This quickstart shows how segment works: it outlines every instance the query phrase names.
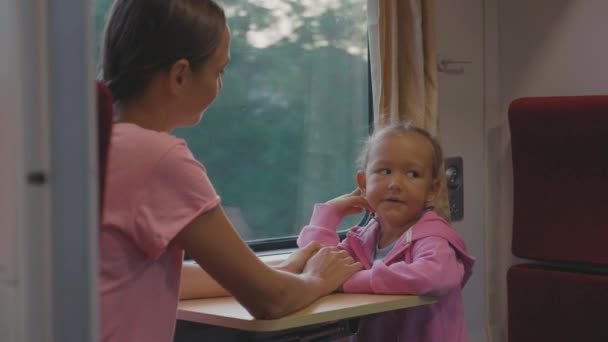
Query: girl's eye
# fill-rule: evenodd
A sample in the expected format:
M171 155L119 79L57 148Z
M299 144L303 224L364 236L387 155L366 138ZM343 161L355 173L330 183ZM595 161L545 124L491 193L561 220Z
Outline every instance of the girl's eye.
M381 169L380 168L379 173L385 175L391 174L391 170L389 169Z
M419 176L418 172L414 171L408 171L407 174L408 177L413 178L417 178Z

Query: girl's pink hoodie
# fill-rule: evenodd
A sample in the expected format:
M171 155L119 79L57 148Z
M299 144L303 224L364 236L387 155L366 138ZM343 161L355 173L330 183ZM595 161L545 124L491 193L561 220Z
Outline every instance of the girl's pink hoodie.
M398 239L393 248L383 260L373 260L379 224L373 220L365 227L353 227L341 243L336 230L343 217L335 207L325 204L316 204L309 224L302 229L297 242L300 247L312 241L317 241L325 245L337 246L349 252L355 260L364 264L364 270L358 272L345 282L343 286L344 292L357 293L398 294L426 295L437 297L437 302L433 304L368 316L361 320L358 334L351 340L358 341L458 342L466 341L466 332L461 289L470 277L475 259L467 253L465 244L453 228L442 218L432 211L425 212L420 220L409 229Z

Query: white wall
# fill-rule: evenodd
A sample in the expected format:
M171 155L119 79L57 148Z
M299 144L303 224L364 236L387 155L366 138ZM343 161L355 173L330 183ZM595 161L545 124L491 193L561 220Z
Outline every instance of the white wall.
M22 332L24 317L22 294L19 287L22 283L21 264L18 255L19 238L23 229L23 209L25 186L24 178L19 176L24 174L23 131L23 117L18 115L23 109L20 72L21 64L21 53L19 41L20 33L18 29L18 7L16 1L1 1L0 6L0 62L0 114L1 118L0 133L0 159L2 163L0 171L0 338L9 341L15 341Z
M0 135L0 226L0 341L92 341L97 339L96 273L97 191L95 128L92 61L92 29L89 2L72 3L68 8L57 0L8 0L0 2ZM35 184L26 180L34 172L45 175L45 181Z
M512 175L510 141L508 129L507 113L510 102L518 97L531 96L584 95L608 94L608 43L606 45L608 1L600 0L486 0L486 9L493 9L498 21L497 27L486 27L486 33L497 40L486 39L486 51L490 56L497 51L497 66L490 65L486 73L486 134L485 141L487 153L486 168L488 183L486 224L488 228L488 258L494 267L488 267L490 309L489 313L492 341L507 341L506 271L514 261L510 249L512 214ZM487 76L497 70L496 78Z
M608 94L608 44L606 44L608 4L606 0L537 0L533 1L517 0L502 0L500 4L500 48L501 70L501 95L505 106L514 98L522 96L571 95Z

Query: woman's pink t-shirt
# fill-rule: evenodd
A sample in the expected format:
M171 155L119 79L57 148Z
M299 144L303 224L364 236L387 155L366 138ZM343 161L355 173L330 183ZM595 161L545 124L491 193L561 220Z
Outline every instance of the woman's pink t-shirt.
M130 123L119 123L114 125L110 146L103 213L99 237L100 260L99 283L102 342L125 341L168 342L172 340L176 317L180 276L184 250L173 242L173 238L193 219L218 205L220 200L208 178L204 166L195 160L184 141L169 134L145 129Z

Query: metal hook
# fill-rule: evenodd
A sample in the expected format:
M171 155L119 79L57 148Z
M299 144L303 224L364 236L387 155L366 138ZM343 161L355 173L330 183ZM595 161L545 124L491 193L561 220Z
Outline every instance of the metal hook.
M473 61L463 60L456 60L448 58L440 58L437 64L437 68L438 72L449 74L460 74L464 73L464 66L455 67L449 67L453 65L471 64Z

